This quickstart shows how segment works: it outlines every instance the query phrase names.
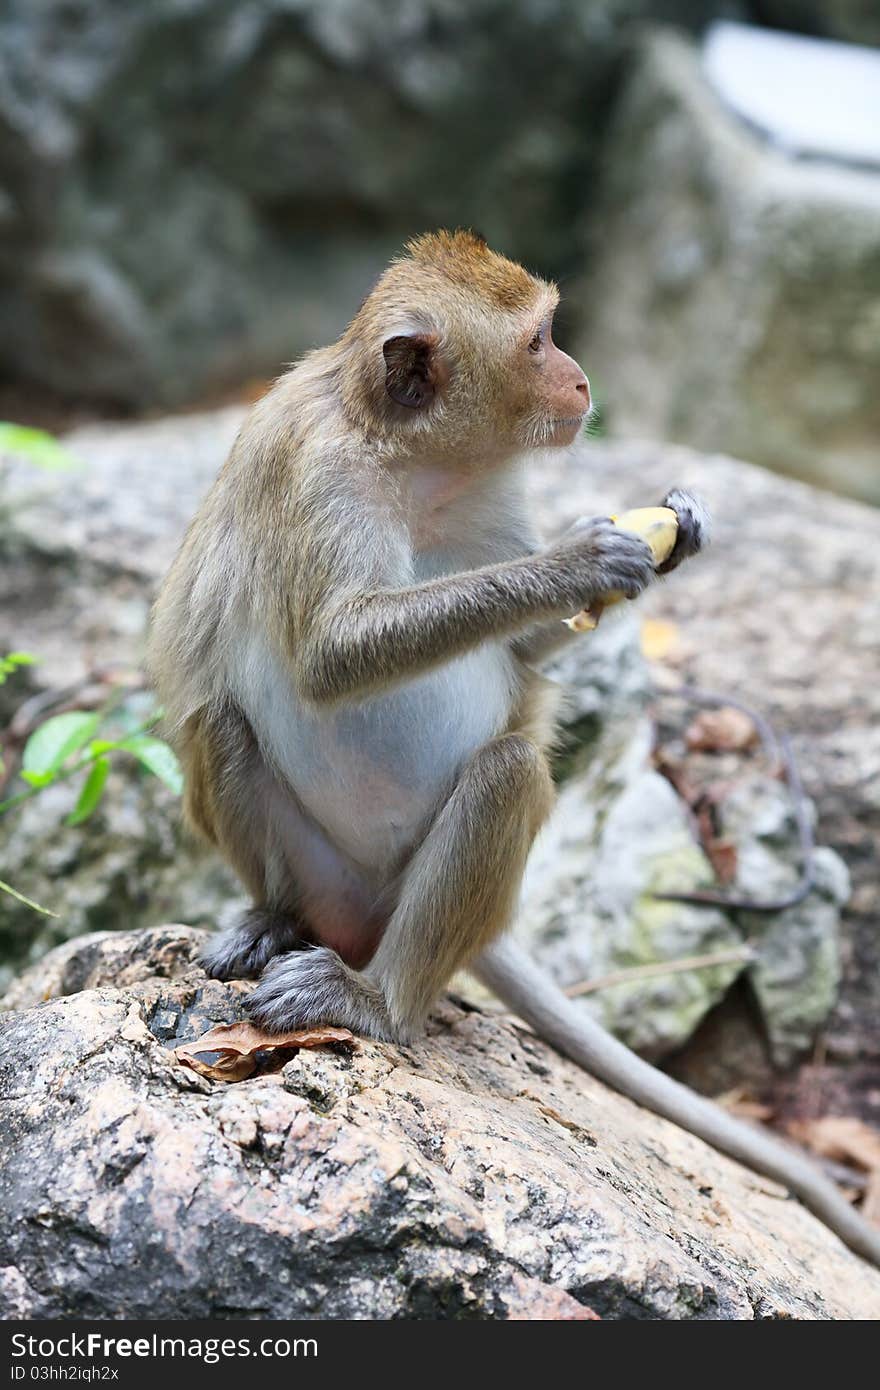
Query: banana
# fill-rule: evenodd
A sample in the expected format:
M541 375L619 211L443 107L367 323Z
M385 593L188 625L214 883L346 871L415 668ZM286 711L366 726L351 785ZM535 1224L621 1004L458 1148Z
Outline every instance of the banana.
M652 551L656 568L668 559L676 543L678 524L676 513L672 509L663 507L631 509L621 514L611 516L611 520L622 529L634 532L644 539ZM611 592L590 609L582 611L570 618L562 620L574 632L583 632L595 629L604 608L622 600L624 596L621 592Z

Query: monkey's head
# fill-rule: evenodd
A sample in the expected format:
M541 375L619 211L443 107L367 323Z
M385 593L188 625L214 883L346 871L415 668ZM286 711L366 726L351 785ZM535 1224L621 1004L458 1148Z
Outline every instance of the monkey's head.
M347 360L347 403L365 420L392 433L397 441L408 434L414 446L455 448L483 458L502 458L524 449L572 443L591 408L589 383L581 368L552 341L552 321L559 297L556 287L533 276L517 264L491 251L483 239L470 231L440 232L410 241L403 256L391 263L340 342Z

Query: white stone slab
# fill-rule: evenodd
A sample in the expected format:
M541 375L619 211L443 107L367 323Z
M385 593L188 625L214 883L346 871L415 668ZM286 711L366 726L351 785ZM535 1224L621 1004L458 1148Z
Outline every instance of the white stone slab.
M725 103L779 145L796 154L880 166L880 49L804 37L723 21L711 25L704 42L703 59L706 76Z

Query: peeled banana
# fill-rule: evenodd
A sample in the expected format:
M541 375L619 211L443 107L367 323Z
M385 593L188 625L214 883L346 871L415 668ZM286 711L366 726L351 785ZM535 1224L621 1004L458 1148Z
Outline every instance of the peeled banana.
M659 567L669 558L676 543L678 528L676 512L666 506L634 509L612 516L611 520L621 528L636 533L644 539L652 551L655 567ZM592 631L597 625L604 608L623 599L624 595L618 591L602 596L601 601L589 609L563 620L570 629L576 632Z

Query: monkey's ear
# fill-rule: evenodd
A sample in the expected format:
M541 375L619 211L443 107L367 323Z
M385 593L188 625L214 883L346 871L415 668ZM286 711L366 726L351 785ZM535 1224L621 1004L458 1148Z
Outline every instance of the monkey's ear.
M383 344L383 352L386 368L386 390L389 397L399 405L414 409L425 408L431 404L445 379L445 374L438 353L438 336L432 333L416 332L389 337Z

